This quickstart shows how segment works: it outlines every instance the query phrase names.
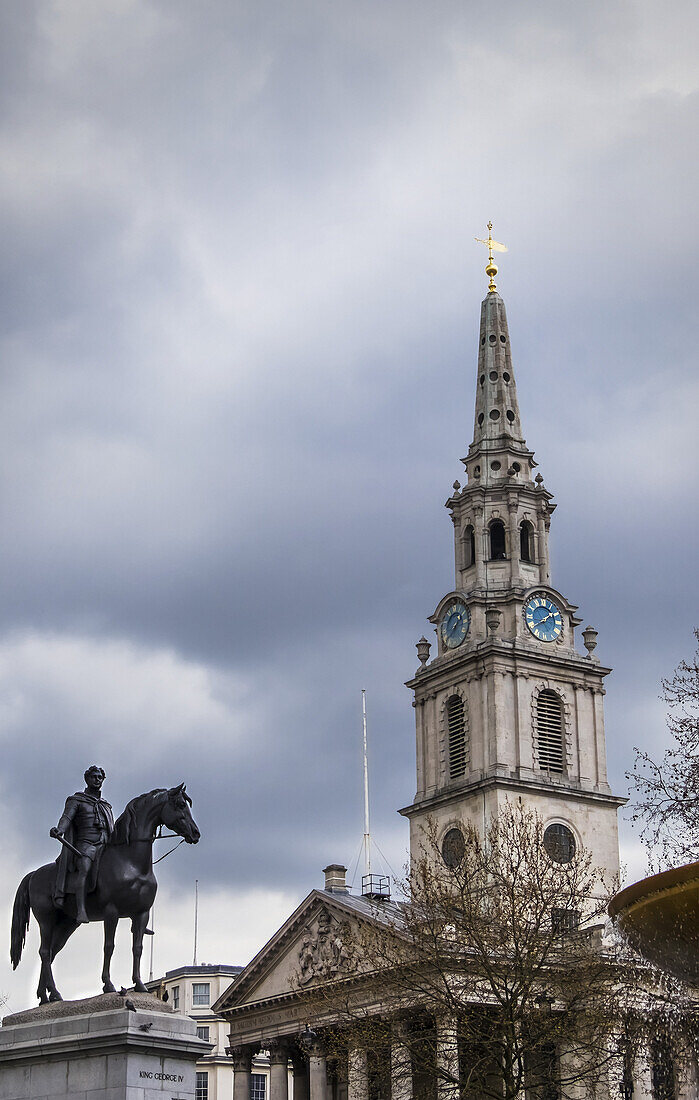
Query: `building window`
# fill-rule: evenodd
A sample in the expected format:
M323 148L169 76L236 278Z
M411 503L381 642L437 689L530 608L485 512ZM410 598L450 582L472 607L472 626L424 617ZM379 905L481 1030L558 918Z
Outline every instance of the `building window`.
M576 910L561 908L553 908L551 915L552 929L554 934L563 936L577 931L580 923L580 912Z
M453 871L460 866L464 858L466 850L465 840L463 834L460 829L455 827L448 830L442 843L442 857L446 866Z
M208 1042L210 1041L210 1029L208 1025L203 1026L197 1026L197 1037L202 1040Z
M192 1006L208 1006L210 1002L210 983L193 983L192 990Z
M475 562L475 537L473 527L469 525L465 529L463 537L463 569L469 569Z
M543 839L543 846L549 857L556 862L566 864L572 861L576 852L576 844L574 835L570 829L564 824L555 823L548 826L544 832Z
M506 560L506 551L505 528L503 522L499 520L494 520L491 524L489 529L490 543L490 556L491 560Z
M173 1006L173 1010L179 1010L180 1004L180 990L179 986L175 986L172 990Z
M532 552L533 530L532 524L525 520L520 524L520 560L526 563L531 563L533 560Z
M266 1075L252 1072L250 1080L250 1100L266 1100Z
M209 1093L208 1086L208 1072L204 1072L196 1071L195 1094L195 1100L208 1100Z
M449 775L450 779L460 778L465 774L467 765L467 746L464 702L460 696L454 695L449 698L446 706L448 735Z
M543 770L560 774L564 772L564 729L562 701L554 691L544 690L538 696L536 712L536 728L538 759L539 767Z

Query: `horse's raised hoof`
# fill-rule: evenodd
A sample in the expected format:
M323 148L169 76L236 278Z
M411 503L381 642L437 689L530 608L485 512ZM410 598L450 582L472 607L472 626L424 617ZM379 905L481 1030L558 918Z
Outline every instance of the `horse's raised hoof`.
M56 990L49 994L49 1002L58 1002L63 1000L61 994Z
M108 993L115 993L116 989L114 985L111 981L109 981L103 984L103 993L107 994Z

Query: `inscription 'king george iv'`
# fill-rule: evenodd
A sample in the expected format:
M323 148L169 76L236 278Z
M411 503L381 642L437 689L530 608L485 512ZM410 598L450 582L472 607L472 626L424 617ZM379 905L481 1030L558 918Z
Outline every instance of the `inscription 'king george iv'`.
M182 1083L184 1080L184 1075L182 1074L167 1073L162 1071L155 1071L145 1070L141 1069L139 1075L140 1079L151 1079L165 1082Z

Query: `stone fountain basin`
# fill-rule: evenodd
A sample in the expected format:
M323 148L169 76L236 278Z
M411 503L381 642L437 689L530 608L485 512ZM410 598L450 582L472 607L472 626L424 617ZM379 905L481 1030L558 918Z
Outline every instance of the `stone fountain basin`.
M633 884L616 894L609 905L609 913L632 944L644 957L662 969L692 984L699 984L699 861L661 872Z

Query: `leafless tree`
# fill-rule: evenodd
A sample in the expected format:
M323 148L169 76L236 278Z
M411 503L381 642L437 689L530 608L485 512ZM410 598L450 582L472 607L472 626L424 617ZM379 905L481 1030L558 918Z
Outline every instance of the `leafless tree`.
M388 1074L398 1072L387 1054L397 1033L408 1055L401 1063L418 1096L445 1096L520 1100L526 1094L539 1100L608 1092L610 1075L621 1084L641 1035L651 1026L656 1036L669 1029L668 1005L678 1004L673 991L604 927L609 894L616 884L607 882L586 851L577 850L569 859L546 850L540 817L516 803L508 803L482 836L475 828L465 828L463 849L442 854L434 828L427 831L421 853L408 870L399 905L378 902L370 919L348 921L343 931L345 972L305 993L309 1009L338 1065L347 1064L347 1046L368 1050L374 1096L389 1095Z
M668 706L668 727L674 741L658 762L648 752L635 748L635 766L628 775L636 795L632 819L641 825L641 835L646 845L651 870L657 870L670 864L693 862L699 859L699 647L692 660L681 662L671 678L663 681L663 698ZM699 629L694 633L699 644Z

